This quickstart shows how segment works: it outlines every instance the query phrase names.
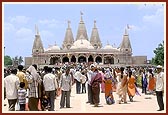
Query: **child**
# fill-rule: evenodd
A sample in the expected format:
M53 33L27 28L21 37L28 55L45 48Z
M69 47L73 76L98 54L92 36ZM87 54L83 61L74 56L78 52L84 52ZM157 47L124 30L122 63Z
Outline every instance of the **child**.
M41 104L42 104L42 111L45 111L49 109L49 102L47 96L43 96Z
M24 82L20 82L20 88L18 90L18 102L20 106L20 111L25 111L26 97L27 91L23 88L25 87L25 83Z

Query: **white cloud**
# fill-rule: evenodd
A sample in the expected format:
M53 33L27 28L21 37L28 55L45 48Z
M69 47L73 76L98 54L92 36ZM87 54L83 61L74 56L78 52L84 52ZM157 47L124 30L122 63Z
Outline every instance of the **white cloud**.
M33 34L32 30L27 28L20 28L20 29L16 31L16 37L20 39L32 39L34 35Z
M156 24L154 25L158 24L157 25L163 24L164 19L163 21L164 17L164 12L163 8L160 8L156 10L158 11L154 12L156 13L151 15L146 15L143 17L143 21L148 23L151 24Z
M23 24L27 24L30 18L25 16L17 16L13 17L10 17L8 18L11 23Z
M145 25L158 25L156 26L160 25L158 26L162 25L163 27L164 11L165 4L161 3L153 3L145 2L147 3L140 4L138 5L137 3L138 8L139 10L145 13L145 14L142 19L142 21L143 21Z
M9 23L4 23L4 28L5 32L11 32L15 31L15 28L13 24Z
M61 28L59 27L64 27L65 22L53 19L46 19L42 20L39 20L39 23L46 26L50 28L59 28L57 27Z
M133 31L131 30L136 31L142 30L140 29L142 28L135 25L129 25L130 30Z

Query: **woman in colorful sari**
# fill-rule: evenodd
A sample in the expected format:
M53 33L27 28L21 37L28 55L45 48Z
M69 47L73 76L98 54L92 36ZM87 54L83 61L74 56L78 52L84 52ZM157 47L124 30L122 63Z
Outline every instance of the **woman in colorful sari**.
M110 105L115 103L113 95L112 82L112 76L109 70L107 70L105 74L104 80L105 86L105 95L106 103Z
M128 95L131 102L133 102L133 98L135 95L136 90L135 87L135 81L136 83L135 78L132 74L132 72L130 69L129 73L128 84Z
M149 84L148 88L151 94L153 94L153 93L155 86L155 78L152 72L152 69L149 69Z
M28 107L30 111L38 111L39 109L38 110L39 95L38 90L38 86L42 81L41 76L38 74L37 69L37 65L35 64L31 65L27 70L27 71L29 74L27 75L27 79L29 86L29 91L28 98L29 96L28 103Z
M101 89L101 93L105 93L105 87L104 78L105 74L104 76L105 72L104 68L102 68L100 72L102 77Z
M112 86L112 91L115 92L116 92L117 88L118 80L117 81L117 77L116 73L117 75L116 69L113 68L113 73Z
M119 80L116 93L117 94L119 95L119 104L121 104L121 102L127 103L126 97L127 89L127 81L128 83L127 78L127 74L124 74L124 69L122 66L120 69L121 73L118 73L118 75L119 79L118 77Z
M95 68L94 72L93 76L94 75L91 80L91 84L93 96L93 103L95 104L95 108L96 106L97 108L100 101L100 96L99 98L100 92L100 85L102 82L102 78L101 73L99 73L97 68Z

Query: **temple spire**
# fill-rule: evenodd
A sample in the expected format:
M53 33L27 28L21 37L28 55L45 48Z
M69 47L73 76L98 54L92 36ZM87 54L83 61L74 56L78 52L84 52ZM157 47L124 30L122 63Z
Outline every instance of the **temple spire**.
M70 48L74 42L73 34L71 29L70 24L71 23L69 19L68 22L68 29L67 27L66 32L64 40L62 45L63 49L70 49Z
M32 54L33 53L42 52L40 53L44 52L44 50L41 38L39 32L37 25L35 25L35 30L36 34L35 32L35 38L32 50Z
M132 49L129 37L128 33L128 29L130 29L130 28L127 23L127 26L125 28L125 32L123 36L123 39L120 45L120 49L123 51L127 51L132 52Z
M92 45L92 47L93 45L95 49L103 47L102 46L102 44L100 40L98 29L96 26L96 20L94 20L94 27L93 27L91 35L90 42Z
M77 33L76 40L78 40L82 38L80 36L82 35L83 36L82 39L88 40L87 30L86 29L85 24L82 17L83 13L81 12L80 11L81 17L81 19L79 23Z

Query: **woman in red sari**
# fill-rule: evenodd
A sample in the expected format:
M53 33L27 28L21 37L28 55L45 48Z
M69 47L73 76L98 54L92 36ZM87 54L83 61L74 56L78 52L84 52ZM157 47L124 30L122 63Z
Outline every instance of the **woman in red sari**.
M95 107L98 107L98 105L100 101L100 96L99 98L100 92L100 85L102 82L102 78L101 73L99 73L97 68L95 68L94 72L93 76L94 75L91 80L91 84L93 96L93 101L95 105Z

